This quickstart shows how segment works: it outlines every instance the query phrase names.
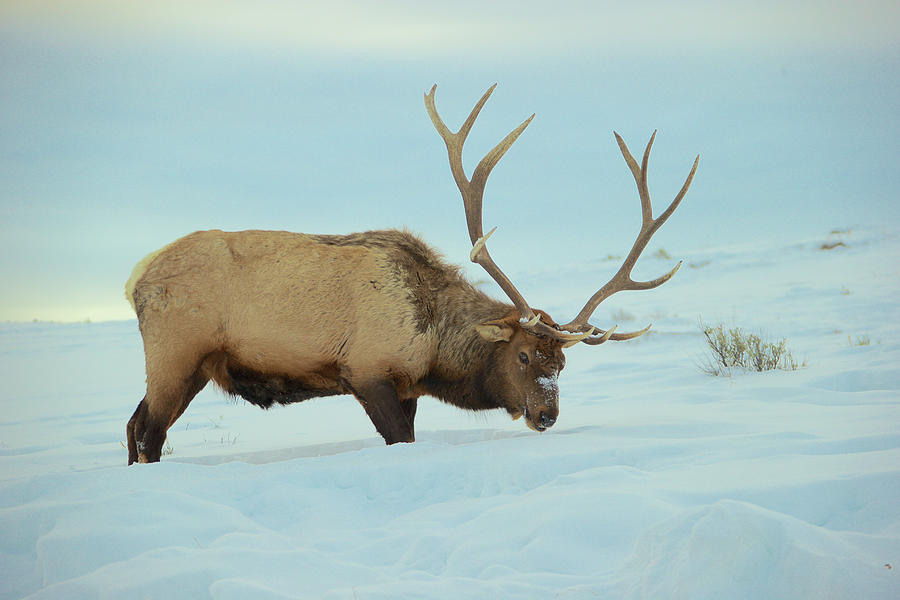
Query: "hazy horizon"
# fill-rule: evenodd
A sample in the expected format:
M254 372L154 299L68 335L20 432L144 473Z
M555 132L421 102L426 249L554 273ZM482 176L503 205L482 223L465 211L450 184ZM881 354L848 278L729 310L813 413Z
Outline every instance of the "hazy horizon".
M491 252L509 274L563 270L567 263L598 261L597 280L583 284L587 296L611 274L598 259L628 249L640 223L637 193L611 133L616 129L638 155L654 129L659 131L650 164L650 186L658 213L675 195L698 152L701 166L686 200L647 250L663 247L677 259L709 246L753 244L755 240L825 237L835 228L896 228L900 126L900 36L895 32L900 10L896 2L792 3L594 3L465 2L441 6L399 1L373 5L360 1L320 4L273 1L258 3L7 2L0 5L0 221L0 321L132 319L122 289L136 261L181 235L200 229L280 229L316 233L336 233L408 226L456 263L465 262L469 246L460 202L441 142L426 115L421 95L437 82L437 109L454 130L489 85L499 84L470 137L465 161L470 169L489 148L534 111L537 118L495 170L485 193L485 227L499 226ZM541 307L540 289L529 300Z

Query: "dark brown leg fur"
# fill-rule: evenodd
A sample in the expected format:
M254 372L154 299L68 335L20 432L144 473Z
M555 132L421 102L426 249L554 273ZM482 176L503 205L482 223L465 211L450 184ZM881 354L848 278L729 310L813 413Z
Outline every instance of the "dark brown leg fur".
M199 368L187 382L180 401L174 404L175 410L173 414L166 416L153 418L150 413L146 395L138 406L135 412L129 421L126 429L128 444L128 465L138 462L156 462L160 460L168 428L183 414L190 402L205 386L208 380Z
M362 386L354 391L354 395L366 411L370 419L378 432L388 445L400 442L411 442L415 441L414 428L414 421L417 404L417 399L400 400L393 384L385 382L376 382Z
M135 412L129 421L126 429L129 455L128 464L130 465L136 462L159 462L165 438L166 427L159 423L154 423L149 414L146 396L138 406Z
M138 454L136 440L136 430L140 421L141 425L138 427L142 433L144 428L143 424L146 419L146 396L139 404L133 415L127 424L126 429L128 452L128 465L135 463L138 459Z
M411 437L413 442L415 438L414 431L414 423L417 407L417 398L409 398L411 399L401 400L400 403L401 408L406 416L406 418L409 423Z

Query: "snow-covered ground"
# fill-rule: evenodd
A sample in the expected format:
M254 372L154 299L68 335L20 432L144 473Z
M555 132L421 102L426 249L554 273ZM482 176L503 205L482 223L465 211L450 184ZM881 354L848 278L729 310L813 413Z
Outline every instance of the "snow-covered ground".
M220 599L347 598L527 598L900 599L900 237L896 231L853 231L814 239L752 246L665 250L687 263L671 282L651 292L616 295L593 320L637 329L652 321L655 330L637 341L571 349L561 381L561 415L555 428L541 435L499 413L469 414L428 399L420 400L416 443L385 447L354 399L333 397L265 412L205 389L171 430L162 463L125 467L124 426L143 393L143 358L136 322L0 324L0 598L213 598ZM807 363L800 371L711 377L698 369L706 349L697 319L785 337L795 357ZM598 260L569 266L554 273L516 274L529 300L561 318L569 317L615 266ZM646 256L636 275L656 276L673 261ZM829 238L846 244L827 251L818 247Z

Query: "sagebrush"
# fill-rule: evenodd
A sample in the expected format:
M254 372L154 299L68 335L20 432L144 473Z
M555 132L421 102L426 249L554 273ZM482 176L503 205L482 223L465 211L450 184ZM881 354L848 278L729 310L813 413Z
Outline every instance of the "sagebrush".
M736 369L759 372L778 369L788 371L796 370L802 365L795 360L784 338L773 342L737 327L727 329L722 325L710 326L700 321L700 327L707 341L709 352L701 368L704 372L714 375L729 375Z

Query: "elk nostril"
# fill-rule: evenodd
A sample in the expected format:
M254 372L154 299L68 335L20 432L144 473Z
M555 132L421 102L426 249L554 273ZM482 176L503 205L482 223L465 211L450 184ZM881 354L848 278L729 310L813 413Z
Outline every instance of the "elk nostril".
M551 427L555 423L556 419L555 417L546 414L545 412L541 411L539 417L539 422L542 427L547 428Z

